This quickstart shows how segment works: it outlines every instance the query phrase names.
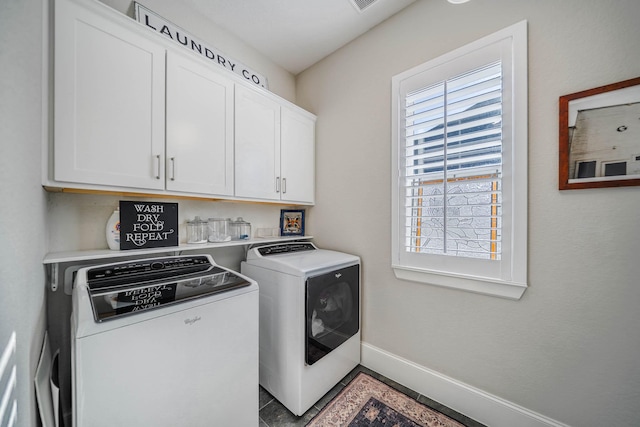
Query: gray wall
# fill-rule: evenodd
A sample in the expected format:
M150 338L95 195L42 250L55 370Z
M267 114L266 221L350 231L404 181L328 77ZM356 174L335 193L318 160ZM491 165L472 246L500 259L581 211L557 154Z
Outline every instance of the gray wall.
M631 426L640 424L640 336L639 235L640 187L589 190L558 191L558 96L640 76L640 3L636 0L473 0L463 5L452 5L443 0L418 0L415 4L297 76L297 104L318 114L317 143L317 203L309 226L319 245L359 254L363 260L363 342L572 426ZM391 76L522 20L529 20L529 288L518 302L397 280L390 269L390 96Z
M0 0L0 173L0 273L0 354L2 354L11 335L15 332L17 345L13 361L17 365L16 375L17 383L14 396L17 401L18 414L17 426L36 425L36 411L33 381L43 338L45 311L45 280L42 260L47 248L46 215L46 197L41 187L40 175L41 143L43 135L43 92L42 73L43 51L42 0Z

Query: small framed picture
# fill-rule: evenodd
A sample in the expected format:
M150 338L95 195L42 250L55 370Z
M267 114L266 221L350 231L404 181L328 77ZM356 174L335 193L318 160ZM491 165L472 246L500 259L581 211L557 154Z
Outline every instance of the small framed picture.
M305 228L305 210L293 210L281 209L280 226L280 235L283 236L304 236Z

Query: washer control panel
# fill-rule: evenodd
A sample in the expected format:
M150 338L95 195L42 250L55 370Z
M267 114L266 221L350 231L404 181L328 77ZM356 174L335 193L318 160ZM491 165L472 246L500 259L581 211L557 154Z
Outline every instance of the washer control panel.
M88 270L87 275L88 288L92 289L96 289L127 284L132 282L141 281L141 276L144 276L145 281L149 280L180 276L188 274L206 271L212 268L213 265L206 256L179 256L177 257L171 257L141 260L130 261L102 266Z

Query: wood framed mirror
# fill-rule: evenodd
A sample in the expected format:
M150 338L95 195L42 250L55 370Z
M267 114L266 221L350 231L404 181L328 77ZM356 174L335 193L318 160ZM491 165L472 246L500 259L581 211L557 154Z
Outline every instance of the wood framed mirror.
M559 97L559 190L631 186L640 185L640 77Z

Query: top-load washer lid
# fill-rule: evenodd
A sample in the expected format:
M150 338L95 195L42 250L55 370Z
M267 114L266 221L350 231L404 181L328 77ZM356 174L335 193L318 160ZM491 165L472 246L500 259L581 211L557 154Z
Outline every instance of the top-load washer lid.
M331 250L319 249L312 243L308 242L294 242L279 244L262 246L250 249L247 255L246 263L279 272L296 276L308 276L329 268L338 268L359 263L360 259L357 256Z
M249 285L248 281L233 272L214 265L207 256L179 256L135 261L104 265L86 270L86 284L93 311L95 321L100 322L165 306Z

